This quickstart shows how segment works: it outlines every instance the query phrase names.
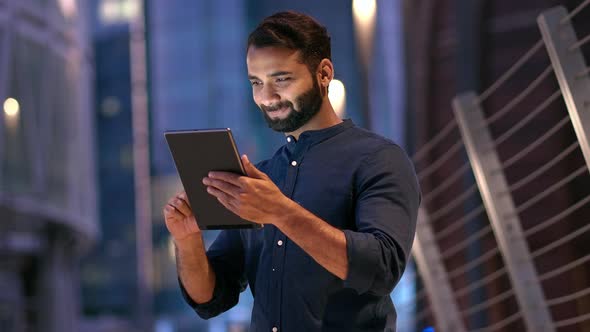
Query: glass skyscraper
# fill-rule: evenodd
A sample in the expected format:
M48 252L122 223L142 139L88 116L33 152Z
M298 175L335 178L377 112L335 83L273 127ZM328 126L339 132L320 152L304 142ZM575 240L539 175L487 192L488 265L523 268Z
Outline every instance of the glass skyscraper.
M79 331L79 258L95 242L99 232L97 222L94 130L91 79L93 75L87 25L87 8L84 2L68 1L29 1L9 0L0 2L0 101L2 106L0 119L0 331Z

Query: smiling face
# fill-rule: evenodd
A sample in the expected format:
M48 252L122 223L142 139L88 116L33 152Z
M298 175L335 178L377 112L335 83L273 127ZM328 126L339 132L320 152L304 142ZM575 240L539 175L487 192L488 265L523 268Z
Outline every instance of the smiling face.
M248 49L247 60L248 75L252 86L253 99L261 110L270 128L280 132L292 132L300 128L308 122L320 111L323 101L323 97L316 77L312 76L308 67L300 60L300 52L280 47L271 46L258 48L253 46Z

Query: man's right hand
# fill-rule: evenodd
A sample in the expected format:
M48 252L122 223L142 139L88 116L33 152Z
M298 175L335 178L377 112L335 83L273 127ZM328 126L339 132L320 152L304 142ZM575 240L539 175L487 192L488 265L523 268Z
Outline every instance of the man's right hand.
M168 230L171 234L175 242L181 242L190 238L195 235L200 235L200 230L198 226L194 215L192 211L185 192L183 191L169 199L163 210L166 225Z
M181 192L169 199L163 210L166 225L175 243L178 275L185 289L191 298L197 303L204 303L208 302L212 299L215 286L215 274L207 258L201 232L198 226L185 192Z

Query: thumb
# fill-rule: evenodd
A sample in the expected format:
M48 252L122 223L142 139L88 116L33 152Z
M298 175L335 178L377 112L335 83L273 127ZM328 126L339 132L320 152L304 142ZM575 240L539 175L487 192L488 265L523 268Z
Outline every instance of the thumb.
M259 170L249 161L248 157L244 154L241 158L244 168L246 172L249 177L261 179L265 178L266 174Z

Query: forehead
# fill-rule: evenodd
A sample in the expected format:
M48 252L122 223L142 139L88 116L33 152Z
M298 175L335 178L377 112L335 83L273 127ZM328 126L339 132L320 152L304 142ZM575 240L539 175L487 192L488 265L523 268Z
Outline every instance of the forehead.
M278 71L289 71L294 72L308 69L301 61L300 56L300 51L293 50L281 47L266 47L258 48L253 46L248 49L246 60L249 75L266 75Z

